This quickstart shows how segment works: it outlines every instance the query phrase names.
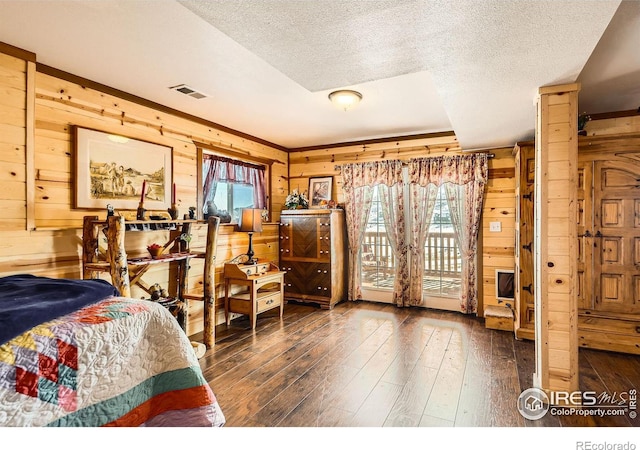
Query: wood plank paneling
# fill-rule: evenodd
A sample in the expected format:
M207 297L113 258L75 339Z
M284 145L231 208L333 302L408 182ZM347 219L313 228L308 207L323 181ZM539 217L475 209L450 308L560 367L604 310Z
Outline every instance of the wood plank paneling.
M535 282L536 366L537 384L544 389L551 390L574 391L578 389L577 305L578 288L577 277L577 191L578 181L577 158L577 93L580 85L569 85L540 88L538 102L538 121L536 129L535 190L536 205L535 216L535 267L536 273ZM549 162L550 146L567 156L561 160L556 153L553 162ZM551 262L554 270L550 272Z
M4 54L0 47L0 175L0 205L3 209L3 219L0 224L0 273L29 272L47 276L77 278L81 276L80 266L82 217L95 211L74 209L74 151L71 130L74 125L96 129L173 147L174 177L177 187L178 207L181 214L186 214L188 207L197 205L197 152L194 140L274 161L270 196L273 207L272 220L278 220L281 206L288 192L288 154L282 149L259 140L185 115L172 114L168 108L154 109L152 103L137 103L134 96L118 97L116 91L105 92L72 80L52 75L46 66L38 66L19 57ZM226 260L245 252L248 244L246 233L236 233L233 226L222 226L218 245L217 264L221 268ZM256 255L265 260L278 261L277 225L265 225L265 230L253 238ZM194 261L189 282L192 292L202 292L202 268ZM199 302L192 302L190 333L198 332L202 325L201 318L202 310ZM140 240L134 245L133 251L144 251L145 243ZM218 272L216 276L217 292L221 294L222 278ZM200 235L193 239L193 246L204 245Z

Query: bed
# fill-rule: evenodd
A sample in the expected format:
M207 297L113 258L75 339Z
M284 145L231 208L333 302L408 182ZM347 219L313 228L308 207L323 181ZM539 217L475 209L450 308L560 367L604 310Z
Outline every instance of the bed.
M102 280L68 280L22 275L0 277L0 426L30 426L68 427L73 426L222 426L226 421L214 394L204 378L191 343L172 315L162 305L149 301L120 297L113 286Z

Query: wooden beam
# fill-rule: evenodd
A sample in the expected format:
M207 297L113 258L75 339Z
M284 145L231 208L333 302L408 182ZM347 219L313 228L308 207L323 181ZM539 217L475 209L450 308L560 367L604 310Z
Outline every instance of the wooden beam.
M3 42L0 42L0 52L29 62L36 62L36 54L32 52L19 48Z
M394 142L413 141L423 139L451 138L457 142L454 131L444 131L446 132L428 133L411 135L390 137L384 138L363 140L321 145L304 147L292 148L289 149L290 152L304 152L313 150L317 150L337 148L352 146L364 146L376 144Z
M26 83L26 103L25 140L26 186L26 230L35 230L36 226L35 219L36 183L35 156L35 95L36 87L35 83L36 73L36 66L34 62L27 62Z
M559 86L548 86L539 89L536 135L535 214L535 310L536 364L535 385L543 389L572 392L578 390L577 286L577 182L578 174L577 167L578 145L577 124L579 83Z

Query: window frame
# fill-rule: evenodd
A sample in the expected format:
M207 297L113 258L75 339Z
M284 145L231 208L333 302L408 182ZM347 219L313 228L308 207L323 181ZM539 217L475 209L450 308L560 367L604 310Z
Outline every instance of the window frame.
M204 184L203 175L204 155L207 154L235 160L239 162L243 162L263 166L265 171L265 177L266 207L269 212L269 217L272 217L271 188L272 166L274 161L245 154L241 155L235 152L225 149L202 143L196 143L197 151L197 181L196 218L199 220L204 220Z

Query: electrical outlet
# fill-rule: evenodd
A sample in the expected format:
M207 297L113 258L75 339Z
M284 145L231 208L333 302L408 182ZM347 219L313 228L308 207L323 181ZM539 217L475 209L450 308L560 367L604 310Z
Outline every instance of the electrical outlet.
M499 222L490 222L490 226L489 228L490 232L501 232L501 222L497 221Z

